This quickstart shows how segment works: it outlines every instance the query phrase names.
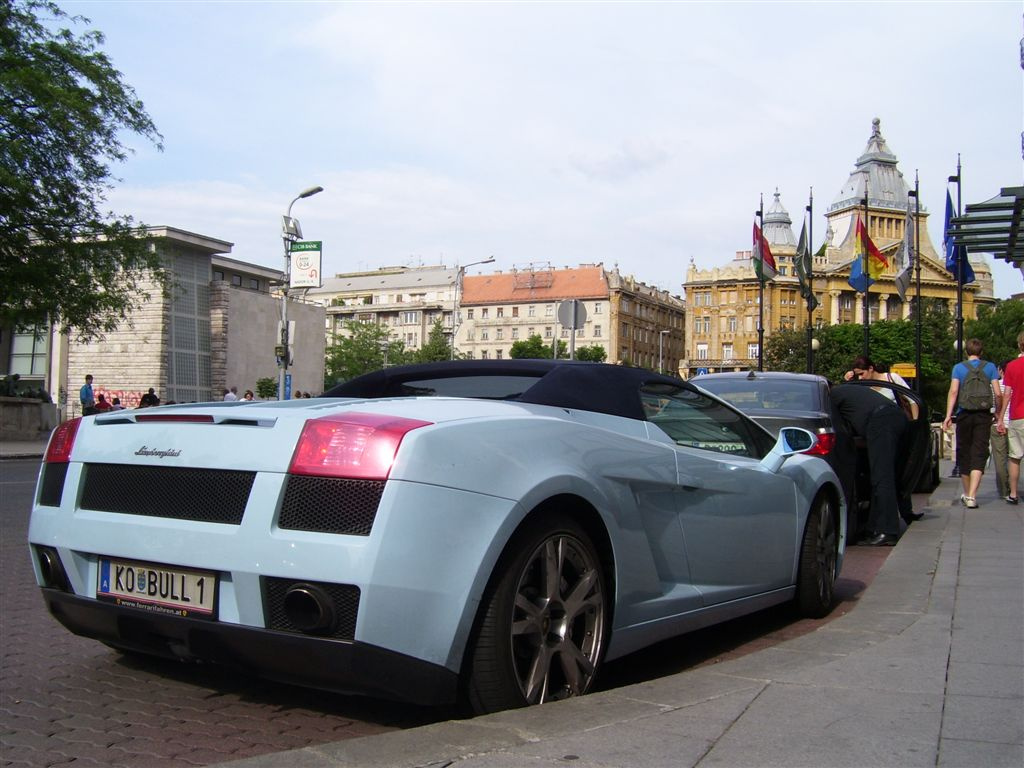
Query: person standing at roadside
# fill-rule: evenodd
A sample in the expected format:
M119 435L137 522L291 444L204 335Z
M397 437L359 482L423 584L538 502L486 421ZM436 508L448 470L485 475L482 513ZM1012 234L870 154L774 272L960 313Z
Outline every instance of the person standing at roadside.
M980 339L972 338L965 343L968 361L958 363L954 366L947 398L946 416L942 424L944 431L952 427L954 414L956 418L956 454L963 490L960 502L969 509L977 508L976 496L989 455L989 441L993 418L993 407L996 414L1001 414L1002 400L997 368L993 363L982 360L983 345Z
M140 407L155 407L160 405L160 398L155 393L155 389L151 387L146 394L142 395L140 402Z
M903 444L909 423L896 403L868 386L853 383L834 386L831 390L831 400L837 411L849 425L853 433L864 438L866 443L871 485L871 505L867 528L872 532L865 543L872 546L894 546L898 539L900 531L901 503L898 482L907 452ZM909 509L912 520L916 518Z
M1002 423L1007 413L1009 418L1006 429L1008 453L1008 494L1005 498L1006 502L1013 505L1019 504L1019 485L1021 461L1024 456L1024 330L1017 335L1017 341L1019 353L1017 358L1009 362L1006 366L1004 381L1010 392L1009 397L1005 397L997 414L997 423Z
M83 415L89 415L94 413L95 400L92 383L93 383L93 376L89 374L85 376L85 383L80 389L80 401Z

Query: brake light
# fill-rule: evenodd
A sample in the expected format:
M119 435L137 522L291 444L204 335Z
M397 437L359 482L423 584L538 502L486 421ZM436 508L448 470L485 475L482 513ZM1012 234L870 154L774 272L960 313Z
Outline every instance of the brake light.
M82 417L76 417L61 424L52 432L44 459L45 463L69 463L70 455Z
M829 455L836 443L837 435L834 432L830 433L821 433L817 435L818 440L812 448L802 452L809 455L814 455L825 456Z
M291 474L382 480L387 479L399 446L406 433L414 429L431 425L430 422L378 414L358 413L345 413L308 420L303 428L289 468Z

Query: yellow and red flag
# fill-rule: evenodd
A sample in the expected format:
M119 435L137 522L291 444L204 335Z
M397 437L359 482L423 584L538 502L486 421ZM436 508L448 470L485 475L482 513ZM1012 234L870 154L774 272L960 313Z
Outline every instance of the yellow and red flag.
M862 293L866 291L888 267L888 261L881 253L870 238L863 223L862 219L858 216L855 229L855 251L856 257L851 266L851 273L848 282L855 290ZM865 261L867 271L865 275Z

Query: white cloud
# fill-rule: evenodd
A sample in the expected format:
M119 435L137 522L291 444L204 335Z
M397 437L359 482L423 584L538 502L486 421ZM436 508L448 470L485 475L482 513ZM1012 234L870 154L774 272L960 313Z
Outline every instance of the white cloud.
M909 184L918 169L933 242L938 246L946 179L962 153L966 203L983 200L1021 179L1022 75L1019 65L1020 7L1012 3L418 3L79 3L69 9L92 17L125 79L135 86L165 136L165 153L143 149L125 166L115 199L147 222L177 226L236 243L234 256L274 266L280 257L279 220L292 194L314 183L326 190L294 208L308 238L324 240L325 268L335 272L414 259L465 263L494 253L498 268L535 261L615 263L638 278L679 292L690 257L701 268L724 264L749 243L750 222L759 197L778 189L795 222L814 187L816 240L825 232L824 212L852 171L876 116ZM997 295L1022 290L1020 273L997 263Z

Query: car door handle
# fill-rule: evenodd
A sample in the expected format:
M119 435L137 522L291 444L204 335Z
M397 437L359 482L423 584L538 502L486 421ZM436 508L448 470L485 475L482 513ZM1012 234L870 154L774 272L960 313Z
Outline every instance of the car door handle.
M703 481L699 478L695 476L681 473L678 474L678 484L685 490L692 491L700 489L704 487Z

